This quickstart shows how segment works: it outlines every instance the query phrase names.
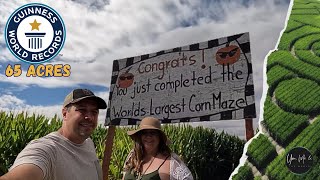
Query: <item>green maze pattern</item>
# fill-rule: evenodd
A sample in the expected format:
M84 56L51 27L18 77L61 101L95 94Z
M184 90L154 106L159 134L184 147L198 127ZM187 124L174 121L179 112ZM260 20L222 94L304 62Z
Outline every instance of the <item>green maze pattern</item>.
M233 175L233 180L246 180L253 179L254 177L251 170L250 166L248 166L248 164L243 165L245 166L240 167L239 172L239 173L234 176Z
M300 60L313 65L319 67L320 67L320 57L316 56L315 56L313 52L309 50L297 50L295 51L296 55Z
M296 114L285 111L278 106L273 102L272 103L271 97L267 97L266 101L265 102L264 119L263 124L268 130L268 132L273 138L275 140L281 145L284 146L288 144L298 133L308 125L308 115Z
M272 159L274 159L277 153L275 148L268 139L267 137L261 134L255 139L254 139L252 143L250 144L246 153L248 156L250 160L256 167L260 168L264 168L266 164L270 163Z
M310 80L298 78L294 78L294 79L282 81L276 88L274 95L275 95L278 106L279 106L286 111L302 114L310 115L311 114L319 114L320 104L320 86L315 82Z
M285 179L296 180L294 179L312 180L320 178L320 1L314 0L294 0L289 20L286 28L280 39L277 49L268 56L267 63L267 77L268 91L264 104L264 109L263 120L260 125L263 132L257 138L253 139L247 150L246 154L248 158L244 166L240 167L237 174L232 177L232 179L265 179L280 180ZM286 165L286 155L289 150L298 146L307 148L313 156L313 167L306 173L299 175L290 172ZM248 172L249 167L254 175Z

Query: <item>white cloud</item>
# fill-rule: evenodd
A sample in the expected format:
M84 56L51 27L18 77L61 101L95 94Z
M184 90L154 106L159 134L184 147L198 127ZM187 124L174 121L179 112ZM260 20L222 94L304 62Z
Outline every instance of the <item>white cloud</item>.
M54 1L47 1L43 0L37 1L3 1L0 7L0 27L4 28L7 19L16 8L27 3L36 2L47 4L56 10L63 18L66 25L67 35L65 46L61 52L62 56L50 63L55 63L71 64L71 77L65 78L27 78L23 75L18 78L8 78L0 73L0 82L8 82L23 86L36 85L47 88L76 86L78 84L90 84L108 87L110 83L112 67L112 60L154 52L161 50L245 32L250 32L252 60L253 64L257 114L259 114L259 103L262 93L263 61L266 54L275 47L278 36L283 27L288 6L271 1L255 0L244 6L237 2L223 1L219 4L215 1L205 1L188 0L182 1L174 0L153 1L145 0L141 1L115 0L108 2L106 0L86 1L81 0L73 1L58 0ZM0 31L0 62L16 63L17 61L3 44L4 40L3 31Z
M201 1L153 1L138 1L118 0L109 2L103 1L95 1L91 3L105 5L103 8L93 10L92 5L88 6L89 3L57 0L59 1L39 1L52 7L58 11L65 21L67 32L67 37L64 49L59 53L64 55L58 58L64 63L69 63L72 67L72 74L70 78L63 78L64 82L68 81L72 84L83 82L86 83L90 82L97 85L108 86L110 82L112 60L125 57L138 55L189 44L197 42L244 32L250 32L252 44L252 53L254 62L261 61L258 65L254 63L256 78L262 79L261 71L263 58L274 45L284 22L286 6L275 5L273 1L254 1L247 7L240 4L231 2L222 4L217 6L213 3L201 4ZM3 4L0 8L0 13L1 17L0 26L4 26L9 15L18 7L30 1L10 1ZM37 78L33 78L29 81L23 78L12 82L18 83L22 81L25 83L32 83L47 87L51 84L55 87L62 86L66 84L55 80L46 80L47 84ZM12 60L17 61L9 52L6 47L0 49L0 60ZM185 23L190 23L190 27L180 27ZM4 42L3 35L1 35L1 42ZM225 16L218 15L225 12Z
M62 113L61 115L62 105L62 101L60 105L44 106L37 106L27 105L25 101L20 99L15 96L5 94L7 95L4 95L0 96L0 111L3 111L16 113L25 112L29 114L36 113L34 114L44 115L49 118L53 118L56 114L61 120L62 118ZM100 124L104 124L106 115L106 110L100 110L98 119ZM95 94L103 99L107 102L108 96L109 96L108 92L97 92Z
M3 111L18 113L19 112L28 112L28 114L32 114L33 113L45 115L50 118L54 116L56 113L57 115L61 114L61 105L51 106L43 107L45 106L31 106L27 104L26 103L26 102L13 95L10 95L7 94L0 96L0 110Z
M0 97L0 108L3 107L11 107L20 106L24 104L24 101L17 98L17 97L10 95L3 95L1 96Z

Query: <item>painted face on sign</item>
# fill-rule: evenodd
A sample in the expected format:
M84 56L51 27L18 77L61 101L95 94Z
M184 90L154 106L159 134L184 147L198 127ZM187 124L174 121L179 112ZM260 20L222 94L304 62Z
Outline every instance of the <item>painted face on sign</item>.
M118 86L121 88L126 88L130 87L133 83L134 79L134 75L132 73L126 72L122 74L118 77Z
M230 47L227 43L227 46L218 50L216 53L216 59L218 63L222 65L226 65L228 64L230 65L234 63L239 60L240 54L240 49L239 47L234 45L230 45Z

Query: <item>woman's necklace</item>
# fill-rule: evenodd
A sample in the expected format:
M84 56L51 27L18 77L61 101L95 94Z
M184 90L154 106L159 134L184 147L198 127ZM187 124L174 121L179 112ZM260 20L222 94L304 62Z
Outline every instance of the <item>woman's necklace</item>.
M143 176L144 176L146 172L149 168L153 162L156 157L158 153L153 157L153 158L148 166L143 173L139 173L137 180L141 180Z

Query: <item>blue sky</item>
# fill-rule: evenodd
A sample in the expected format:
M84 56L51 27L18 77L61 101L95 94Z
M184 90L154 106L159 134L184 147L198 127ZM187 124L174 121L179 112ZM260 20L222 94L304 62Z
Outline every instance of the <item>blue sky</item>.
M278 0L245 0L241 1L235 0L217 0L213 1L205 0L164 0L160 1L100 0L87 1L83 0L66 0L44 1L20 0L8 1L0 0L0 110L9 111L26 111L40 113L51 117L55 114L60 115L62 102L66 94L75 88L89 88L107 101L111 74L112 60L149 53L217 38L245 32L250 32L252 60L253 64L257 114L259 115L260 101L262 92L263 70L264 58L270 50L274 49L281 31L284 27L289 4L289 0L282 1ZM62 56L58 56L53 60L49 61L50 64L71 64L71 77L27 78L24 74L19 77L6 77L4 73L8 64L21 64L24 69L30 65L20 61L14 57L6 47L4 37L4 28L7 20L14 11L21 6L34 1L48 5L56 10L63 18L67 31L66 41L64 47L61 51ZM231 133L244 135L244 121L237 121L215 122L207 123L206 126L224 130ZM100 123L104 121L105 111L101 111L99 119ZM253 122L257 128L258 117Z

